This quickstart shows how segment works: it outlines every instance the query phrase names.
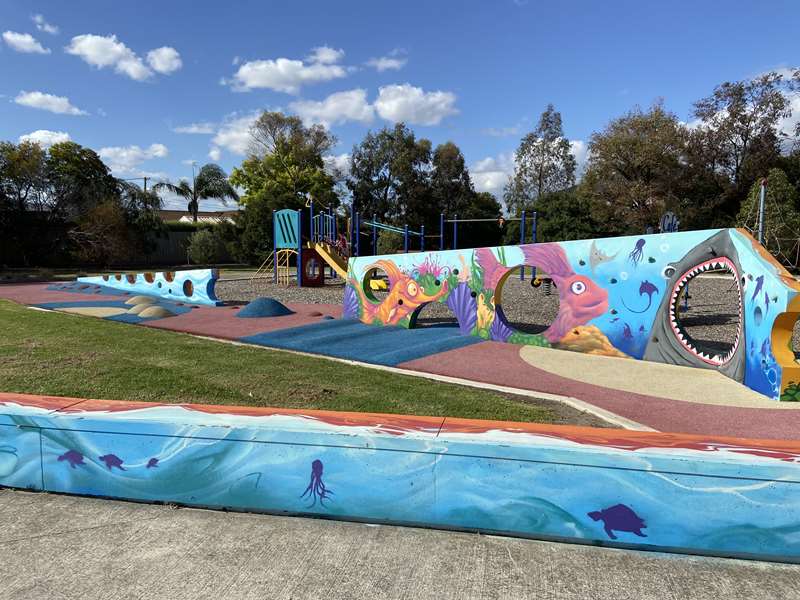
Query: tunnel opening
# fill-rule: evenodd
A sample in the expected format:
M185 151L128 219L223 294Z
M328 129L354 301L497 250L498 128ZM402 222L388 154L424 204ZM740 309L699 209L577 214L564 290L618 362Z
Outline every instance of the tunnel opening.
M539 269L533 277L531 267L525 267L525 280L520 280L520 273L521 267L514 267L505 277L498 286L496 294L500 301L495 300L501 307L508 325L519 332L531 334L540 334L551 326L559 311L559 295L556 286L548 276Z

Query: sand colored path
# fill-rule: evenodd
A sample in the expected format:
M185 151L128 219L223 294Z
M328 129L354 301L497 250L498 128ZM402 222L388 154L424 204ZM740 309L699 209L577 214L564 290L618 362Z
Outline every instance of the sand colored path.
M554 375L615 390L687 402L725 406L787 410L800 410L800 403L773 401L715 371L629 359L585 354L528 346L520 348L520 357L529 364Z

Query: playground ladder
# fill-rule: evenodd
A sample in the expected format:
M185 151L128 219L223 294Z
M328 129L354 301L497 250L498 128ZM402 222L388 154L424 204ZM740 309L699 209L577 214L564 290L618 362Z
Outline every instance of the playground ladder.
M274 274L275 262L275 257L274 252L271 252L263 262L256 272L251 278L251 280L258 278L259 276L264 277L270 276Z
M278 251L277 256L276 269L277 267L277 280L279 284L286 286L290 284L291 277L290 262L291 255L297 255L296 251L289 249L283 249ZM298 270L300 267L298 264Z

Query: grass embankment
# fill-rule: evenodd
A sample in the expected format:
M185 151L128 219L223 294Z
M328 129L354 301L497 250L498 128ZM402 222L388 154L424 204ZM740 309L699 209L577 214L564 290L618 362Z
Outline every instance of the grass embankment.
M65 314L40 312L0 299L0 391L90 398L153 401L172 403L201 403L394 413L541 422L564 421L562 410L546 408L488 391L437 382L283 352L226 344L178 333Z

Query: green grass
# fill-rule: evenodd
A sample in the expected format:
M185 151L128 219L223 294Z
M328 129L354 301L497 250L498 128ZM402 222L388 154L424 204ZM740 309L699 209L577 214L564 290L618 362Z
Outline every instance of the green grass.
M92 398L153 401L172 403L200 403L394 413L541 422L552 422L560 417L552 410L493 392L437 382L283 352L198 339L189 335L80 316L36 311L0 299L0 391Z

